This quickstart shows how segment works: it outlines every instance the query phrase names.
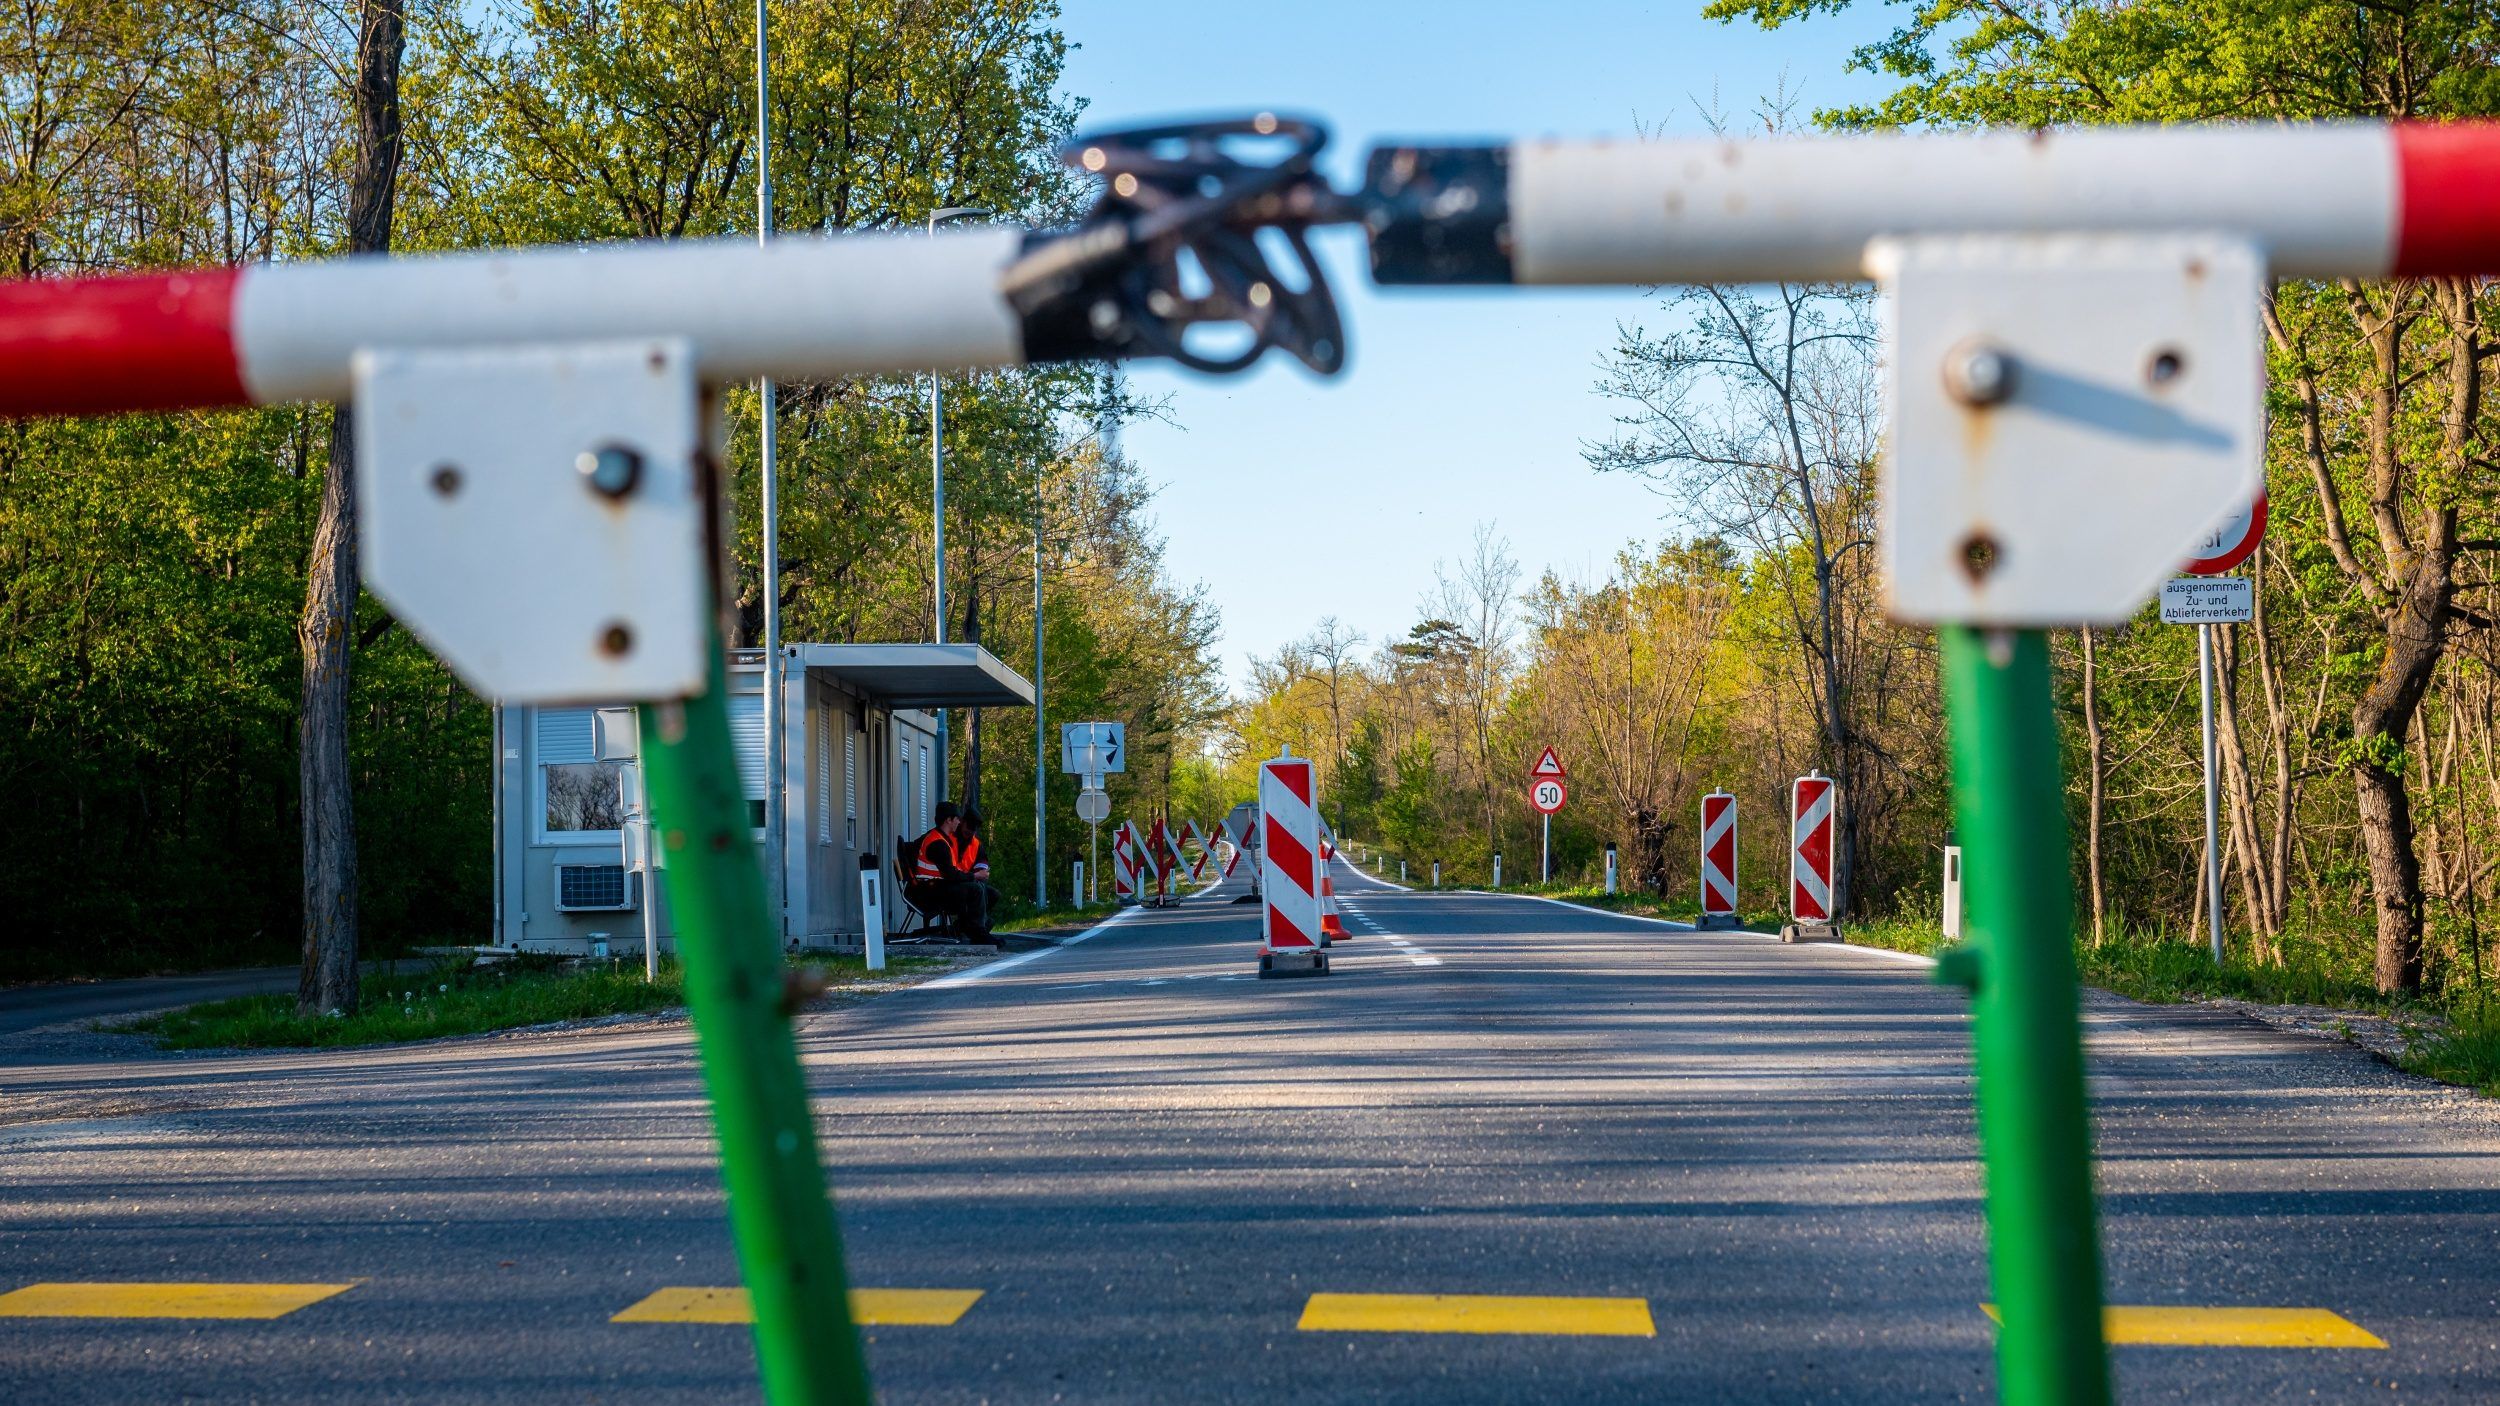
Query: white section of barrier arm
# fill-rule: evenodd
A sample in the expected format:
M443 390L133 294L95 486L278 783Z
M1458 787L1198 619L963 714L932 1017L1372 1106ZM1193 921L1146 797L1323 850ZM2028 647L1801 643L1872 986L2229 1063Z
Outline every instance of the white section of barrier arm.
M2010 231L2111 232L2162 228L2231 231L2249 235L2267 250L2276 272L2296 276L2385 273L2394 265L2398 185L2395 139L2385 126L2236 127L1930 135L1890 134L1760 141L1534 142L1511 147L1510 192L1514 277L1527 284L1703 283L1868 278L1867 247L1880 238Z
M352 355L364 346L421 347L608 340L666 334L689 341L702 379L717 384L767 376L795 379L1012 364L1024 359L1018 321L996 289L1000 272L1019 251L1020 230L983 230L779 240L768 246L732 240L513 251L477 256L345 260L252 269L236 293L234 335L244 384L256 402L344 398L349 392Z
M2500 123L2344 123L1861 134L1744 140L1530 141L1501 145L1384 147L1371 153L1367 196L1375 278L1389 284L1650 284L1861 279L1883 273L1868 262L1877 242L1971 235L2200 235L2247 241L2262 250L2273 275L2312 278L2500 274Z

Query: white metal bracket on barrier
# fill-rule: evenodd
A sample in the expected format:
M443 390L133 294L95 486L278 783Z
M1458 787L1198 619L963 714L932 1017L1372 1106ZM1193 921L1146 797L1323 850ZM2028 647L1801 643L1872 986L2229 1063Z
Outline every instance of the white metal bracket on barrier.
M704 688L708 552L700 457L706 429L693 360L682 340L641 340L478 350L368 349L355 357L355 415L362 565L368 585L479 693L509 703L666 699L694 695Z
M1890 438L1881 540L1892 615L1906 621L2028 627L2123 622L2159 589L2216 523L2246 506L2263 484L2263 365L2258 324L2266 261L2249 241L2220 235L1947 236L1877 242L1868 259L1887 292Z

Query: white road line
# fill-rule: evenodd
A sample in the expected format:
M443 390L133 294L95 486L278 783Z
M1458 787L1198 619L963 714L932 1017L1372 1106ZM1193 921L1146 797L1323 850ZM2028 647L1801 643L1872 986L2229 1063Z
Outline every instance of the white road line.
M1464 889L1465 893L1553 904L1592 914L1657 925L1684 932L1699 931L1690 924L1604 909L1539 895L1501 892L1479 889ZM1931 967L1935 964L1932 957L1879 947L1844 943L1817 943L1804 945L1861 953ZM1778 942L1777 935L1743 930L1726 930L1720 935L1746 937Z
M908 989L924 991L955 988L971 984L1086 941L1146 910L1132 907L1120 911L1094 926L1051 947L1041 948L944 976Z

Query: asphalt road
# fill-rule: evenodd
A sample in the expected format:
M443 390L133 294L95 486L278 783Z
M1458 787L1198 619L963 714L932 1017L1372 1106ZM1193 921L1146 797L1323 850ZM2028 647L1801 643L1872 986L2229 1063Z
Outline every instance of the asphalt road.
M1325 979L1254 980L1250 908L1207 899L1126 918L1077 945L807 1017L803 1033L857 1285L981 1291L954 1323L868 1328L882 1396L906 1402L1984 1401L1994 1382L1962 1003L1902 958L1654 925L1516 897L1388 892L1344 876L1356 934ZM685 1030L675 1024L343 1054L26 1063L0 1070L0 1094L45 1100L48 1121L0 1125L0 1293L39 1282L266 1281L353 1286L270 1321L0 1317L0 1401L723 1401L755 1396L746 1328L609 1320L657 1289L736 1282ZM2329 1309L2386 1348L2119 1347L2114 1360L2128 1401L2500 1400L2500 1123L2489 1105L2397 1075L2355 1051L2234 1021L2096 1000L2089 1011L2113 1303ZM1364 1332L1298 1328L1314 1294L1562 1296L1639 1302L1651 1334ZM1598 1321L1566 1306L1546 1327Z
M87 982L52 982L0 988L0 1036L74 1020L95 1020L244 995L295 990L300 972L296 966L233 969L166 976Z

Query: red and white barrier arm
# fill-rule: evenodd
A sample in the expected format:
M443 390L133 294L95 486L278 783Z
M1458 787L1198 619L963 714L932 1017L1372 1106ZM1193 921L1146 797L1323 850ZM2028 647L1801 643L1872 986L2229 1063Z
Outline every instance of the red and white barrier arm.
M771 376L795 379L1016 364L1026 360L1025 326L999 288L1001 273L1025 247L1023 231L991 228L921 234L786 238L764 248L736 240L536 248L485 253L260 265L239 269L0 283L0 416L71 414L346 399L356 353L364 347L477 347L667 336L688 338L704 379L715 384Z
M1649 284L1866 278L1869 246L1876 239L1959 234L2213 232L2252 238L2279 276L2323 277L2500 273L2500 123L2442 125L2325 124L2076 129L2036 133L1881 134L1789 139L1515 143L1507 146L1375 148L1370 157L1374 276L1383 283Z

